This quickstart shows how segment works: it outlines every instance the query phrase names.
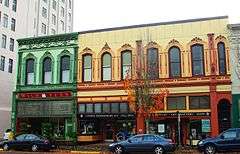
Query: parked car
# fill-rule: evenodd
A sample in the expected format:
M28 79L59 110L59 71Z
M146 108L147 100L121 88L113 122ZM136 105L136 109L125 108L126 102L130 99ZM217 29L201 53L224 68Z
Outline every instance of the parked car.
M30 150L34 152L41 150L45 150L48 151L56 147L55 146L55 145L47 139L46 139L43 137L37 135L31 134L22 134L17 136L16 136L12 139L14 140L5 140L1 141L0 145L5 151L13 149L14 150Z
M133 136L126 140L110 144L109 146L109 150L115 154L120 154L134 152L143 152L145 153L150 152L156 154L162 154L166 152L171 152L175 151L176 146L175 145L172 141L171 139L166 139L161 137L157 135L145 134L140 134L142 135L137 135Z
M215 154L216 152L229 151L240 151L240 128L233 128L229 129L220 134L219 136L211 138L207 138L198 142L198 148L200 152L204 152L206 154Z

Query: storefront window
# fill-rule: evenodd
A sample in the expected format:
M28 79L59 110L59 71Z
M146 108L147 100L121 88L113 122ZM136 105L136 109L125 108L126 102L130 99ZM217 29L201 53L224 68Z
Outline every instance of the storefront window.
M95 113L101 113L102 111L102 107L100 103L96 104L95 105Z
M186 105L185 101L186 101L185 97L168 97L167 102L167 106L168 110L173 110L182 109L186 109Z
M111 112L114 113L119 113L119 103L111 103Z
M100 130L99 123L95 121L91 122L93 121L80 121L80 128L79 126L80 130L80 134L83 135L95 135L99 133L99 128Z
M189 101L190 107L188 108L193 109L209 109L210 107L209 96L191 96L189 97Z

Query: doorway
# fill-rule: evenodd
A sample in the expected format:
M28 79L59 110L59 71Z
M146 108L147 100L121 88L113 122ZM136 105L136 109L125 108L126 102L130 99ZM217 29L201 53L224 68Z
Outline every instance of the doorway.
M218 117L219 133L220 133L230 128L231 128L231 105L229 101L225 99L221 100L220 101L218 104Z

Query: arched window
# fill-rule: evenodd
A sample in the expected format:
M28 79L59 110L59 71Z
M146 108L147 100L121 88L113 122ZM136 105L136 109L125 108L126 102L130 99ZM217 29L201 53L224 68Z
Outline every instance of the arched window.
M34 83L34 74L35 76L34 71L34 59L30 58L32 59L27 59L26 62L26 84L29 85Z
M170 77L180 77L181 75L181 62L180 51L178 47L171 47L169 51L169 67Z
M66 83L70 82L70 56L62 56L61 59L61 66L60 71L61 69L60 79L61 83Z
M83 81L88 82L88 81L92 81L92 55L88 54L86 55L84 55L83 58Z
M128 74L130 78L132 74L132 58L131 51L127 50L128 51L123 51L121 54L121 79L125 79Z
M204 60L203 45L200 44L196 44L191 46L191 50L192 66L192 75L195 76L200 75L204 75Z
M104 53L102 57L102 80L105 81L111 80L112 71L111 70L112 57L111 56L109 53Z
M225 48L225 44L222 42L220 42L220 44L219 42L217 46L218 50L218 56L219 70L219 74L221 75L225 75L226 73L226 57Z
M47 57L45 59L44 57L43 64L43 84L47 84L52 82L52 62L51 58Z
M155 48L151 48L147 50L147 64L148 78L151 79L155 79L159 78L159 67L158 54L158 50Z

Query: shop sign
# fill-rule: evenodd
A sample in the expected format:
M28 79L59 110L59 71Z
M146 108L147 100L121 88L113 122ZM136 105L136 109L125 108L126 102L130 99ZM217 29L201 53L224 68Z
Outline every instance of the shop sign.
M202 132L210 132L211 131L210 128L210 120L208 119L203 119L201 120L202 124Z
M133 114L80 114L80 118L133 118L136 116Z
M36 101L32 102L18 102L17 105L17 117L56 117L71 116L72 112L72 101Z
M158 132L161 133L165 133L165 125L163 124L158 124Z
M62 98L71 97L72 95L73 94L69 91L65 91L63 92L43 92L27 93L19 93L17 96L18 99L42 99L53 98L57 98L61 97Z
M183 113L179 112L179 115L182 116L210 116L210 112L187 112ZM158 115L162 117L163 116L178 116L177 112L172 112L174 113L158 113L154 115Z

